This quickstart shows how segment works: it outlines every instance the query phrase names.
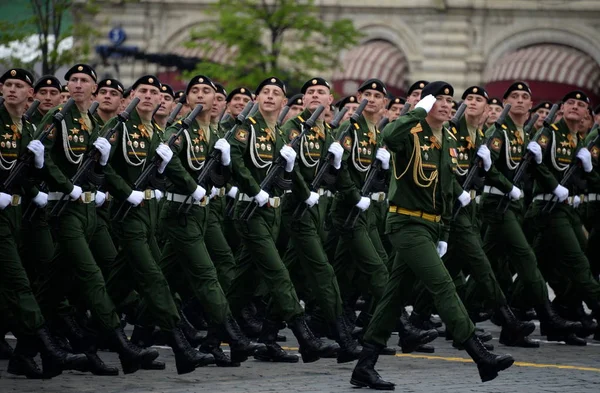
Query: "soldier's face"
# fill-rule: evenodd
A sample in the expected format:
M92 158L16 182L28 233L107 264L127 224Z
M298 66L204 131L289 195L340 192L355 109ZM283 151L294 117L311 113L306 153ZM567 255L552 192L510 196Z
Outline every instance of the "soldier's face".
M594 123L599 123L600 121L600 112L599 114L595 114L594 119Z
M451 110L453 102L452 96L446 95L436 95L436 101L430 112L428 113L427 117L436 121L437 122L445 122L450 118L451 114Z
M570 98L562 105L563 115L564 118L569 121L581 121L588 112L588 104L580 100L574 99L575 98Z
M196 105L201 104L203 105L202 113L211 111L213 106L214 101L216 92L211 86L204 84L195 84L190 90L187 96L187 103L189 104L190 108L194 108Z
M97 89L97 85L89 75L82 73L76 73L71 75L67 84L68 89L71 96L76 103L87 103L91 100L92 94Z
M364 113L368 113L374 115L379 113L387 105L387 100L384 94L376 90L368 89L358 94L358 102L362 101L363 99L367 99L368 103L364 110Z
M151 85L141 84L136 89L131 95L134 97L138 97L140 101L136 108L138 112L148 112L152 113L155 109L160 103L161 99L161 94L159 88Z
M233 117L237 117L242 111L250 100L250 97L244 94L235 94L232 98L228 105L228 109L232 116Z
M289 119L294 118L300 114L303 110L303 107L300 105L292 105L289 110L287 114L285 120L284 118L284 123Z
M503 109L501 106L497 105L489 105L488 116L488 118L487 123L490 124L496 121L501 113Z
M348 110L342 120L342 122L348 120L354 113L359 106L359 104L357 103L349 103L344 106L344 107L349 109Z
M170 94L164 93L161 92L161 105L158 111L157 110L157 115L162 116L167 116L170 114L173 109L174 105L174 99Z
M119 109L123 100L122 95L118 90L111 88L106 87L102 87L98 92L96 98L99 103L99 109L104 112L111 113L117 112Z
M216 93L215 96L214 104L211 113L211 117L215 118L218 116L220 116L224 109L226 105L226 96L220 93Z
M538 119L535 124L535 128L538 129L543 126L543 122L546 118L549 113L549 110L545 108L540 108L534 113L538 114Z
M61 93L57 88L53 87L42 87L35 94L34 98L40 101L39 109L41 113L45 113L54 107L59 105L61 102Z
M582 119L580 122L580 127L579 132L582 133L586 133L590 130L593 125L592 117L588 112Z
M395 104L390 107L387 112L387 116L390 122L397 119L399 116L404 106L404 104Z
M467 106L465 113L470 116L477 117L481 116L486 113L488 109L487 100L480 95L474 94L468 94L464 101Z
M23 81L18 79L6 79L2 87L2 94L5 99L5 104L13 105L16 106L24 104L33 96L33 89L30 85Z
M66 92L61 92L60 96L61 98L61 103L63 104L67 102L70 98L70 93Z
M275 113L279 113L283 105L285 99L285 95L280 87L273 85L267 85L261 89L257 96L257 100L261 111L262 112L270 114Z
M421 98L421 95L422 89L417 89L413 91L412 91L410 95L407 97L406 102L411 104L411 107L413 107L413 109L417 102L418 103Z
M307 89L303 97L303 101L304 107L313 112L320 104L326 108L330 106L333 101L333 97L330 92L328 88L324 86L314 86Z
M510 113L511 115L522 116L528 113L532 106L532 99L530 94L524 91L512 91L509 95L504 101L505 105L507 103L511 105Z

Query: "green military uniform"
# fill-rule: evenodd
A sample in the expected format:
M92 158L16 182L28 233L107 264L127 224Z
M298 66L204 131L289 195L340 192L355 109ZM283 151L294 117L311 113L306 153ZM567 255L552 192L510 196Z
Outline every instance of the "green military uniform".
M241 241L234 224L233 215L231 214L227 215L225 210L223 217L223 234L230 248L234 254L236 260L239 259L239 253L241 250ZM228 130L232 128L235 124L235 120L230 116L228 119L220 123L220 128L223 130ZM230 198L224 198L225 200L223 203L227 206L235 202L230 200ZM235 185L233 178L231 185Z
M597 280L600 275L600 184L592 181L588 181L587 188L587 193L584 197L586 216L585 220L588 226L589 236L587 244L586 254L591 265L592 273ZM600 172L600 164L599 160L600 154L600 148L598 143L591 149L592 161L596 173ZM598 130L596 129L588 135L585 141L585 145L587 145L598 136Z

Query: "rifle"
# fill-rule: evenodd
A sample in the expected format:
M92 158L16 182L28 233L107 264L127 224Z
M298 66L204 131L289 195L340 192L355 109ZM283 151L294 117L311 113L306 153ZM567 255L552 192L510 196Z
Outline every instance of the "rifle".
M97 148L93 147L86 154L76 172L71 179L71 183L75 185L82 182L83 179L88 172L97 162L99 158L99 152ZM140 101L136 96L124 111L117 115L117 123L101 137L109 140L122 124L128 120L131 113ZM59 217L67 206L69 201L69 194L64 194L60 200L55 204L50 213L50 216L54 216Z
M160 109L162 105L163 104L158 104L156 108L153 111L151 116L151 120L154 121L155 121L154 118L156 114Z
M569 183L570 179L581 166L578 161L576 152L564 175L559 184L564 187ZM546 203L542 210L543 213L551 213L556 206L558 202L554 194L550 201ZM585 148L589 150L593 148L600 138L600 133L592 140L591 140ZM599 128L599 124L596 122L590 131L591 133Z
M32 152L27 149L18 157L17 162L10 172L8 176L0 186L0 190L6 192L12 189L16 182L22 180L23 174L26 169L31 166L35 156ZM56 129L57 125L61 123L67 113L75 103L71 97L65 104L60 111L56 112L53 116L53 122L41 132L37 139L39 141L43 143L47 136Z
M534 159L534 156L528 149L524 155L515 172L513 179L513 184L519 184L532 160ZM544 120L543 126L534 136L533 141L537 141L543 132L543 131L548 129L553 122L556 114L559 108L558 104L554 104L549 113ZM505 213L510 204L510 198L509 194L505 194L498 204L497 209ZM529 126L529 131L535 125L534 116L525 127ZM527 135L525 129L523 134Z
M380 121L377 126L377 129L381 130L386 127L388 123L389 125L389 118L387 117L383 117Z
M290 107L286 105L281 110L276 122L277 126L281 126L281 124L282 124L290 109Z
M270 190L276 178L280 174L281 170L285 167L286 163L285 159L280 154L275 160L266 176L263 180L260 185L261 190ZM311 129L315 124L317 120L324 110L323 106L319 105L315 110L309 119L302 123L302 132L291 141L288 146L289 146L296 150L302 139ZM245 209L240 216L240 220L247 221L250 219L259 205L255 200L247 205Z
M463 183L463 191L469 192L473 188L473 184L483 162L482 158L477 155L476 154ZM494 124L495 129L501 129L506 117L510 111L511 105L506 103L503 110L497 119ZM454 205L453 211L452 220L456 219L459 213L462 208L462 204L457 200ZM493 138L491 138L483 143L489 148ZM458 122L454 123L458 125Z
M95 101L93 101L88 111L88 116L92 117L96 112L99 106L99 102Z
M155 154L149 164L145 168L132 185L132 190L141 191L146 188L146 186L150 178L157 170L162 161L161 157L159 155ZM177 124L177 131L172 133L166 144L171 148L183 132L188 129L192 121L199 115L203 108L202 104L198 104L190 114L183 120ZM112 220L116 220L121 215L120 222L123 222L127 216L133 205L126 200L122 202L117 211L112 218Z
M406 102L402 110L399 115L399 117L404 116L411 108L411 104Z
M248 113L248 117L252 117L255 116L259 109L259 105L258 102L255 102L252 107L249 114Z
M333 159L334 157L332 153L328 153L323 164L322 164L310 185L310 190L315 192L320 188L323 182L325 174L328 172L333 164ZM369 101L363 99L359 106L350 118L350 122L340 134L337 140L338 144L342 142L352 128L359 129L358 120ZM297 220L301 219L307 211L309 207L305 202L301 202L294 211L293 218Z
M23 114L22 119L23 123L26 122L30 122L33 115L39 106L40 105L40 101L36 99L32 102L27 111Z
M341 121L347 112L349 108L345 107L340 110L329 125L332 129L337 129L339 126Z
M169 115L166 120L166 123L167 127L171 126L175 120L177 116L181 110L184 104L182 102L184 98L183 97L179 99L179 101L173 110Z
M195 182L199 185L205 184L205 180L216 163L220 162L221 158L221 150L213 149L210 155L205 162L201 172ZM245 122L248 117L249 113L253 106L253 102L248 102L246 106L240 114L236 117L235 124L223 137L227 142L240 125ZM185 205L186 207L185 212L187 215L193 204L186 204L192 196L187 196L186 198L179 208L179 214Z

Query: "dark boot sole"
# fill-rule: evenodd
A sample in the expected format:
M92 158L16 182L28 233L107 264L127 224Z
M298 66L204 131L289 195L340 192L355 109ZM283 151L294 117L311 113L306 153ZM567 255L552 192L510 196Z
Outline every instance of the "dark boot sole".
M361 388L366 387L376 390L389 390L387 391L395 390L395 386L382 386L372 385L358 380L354 378L351 378L350 383L353 385Z
M255 354L254 357L256 360L268 362L283 363L298 363L300 359L296 356L290 355L285 356L287 357L277 357L277 358L266 355Z
M350 351L345 351L341 349L340 349L337 356L337 363L344 363L351 362L358 359L360 356L360 352L362 351L356 350L354 352Z
M300 350L300 352L302 359L304 363L311 363L316 361L320 359L321 358L318 352L310 351L304 351Z
M402 340L402 337L399 341L399 345L402 349L402 353L411 353L415 351L419 346L430 343L438 337L437 330L432 332L428 332L410 341L406 340Z
M497 377L499 372L505 370L513 365L514 359L511 358L503 360L494 366L488 365L478 365L479 372L482 382L487 382L492 380Z

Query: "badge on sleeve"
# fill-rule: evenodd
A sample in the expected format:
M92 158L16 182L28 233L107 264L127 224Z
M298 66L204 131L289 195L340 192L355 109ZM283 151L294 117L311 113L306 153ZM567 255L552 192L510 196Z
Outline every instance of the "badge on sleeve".
M343 146L345 150L350 151L352 146L352 140L350 136L345 136L343 141L342 146Z
M238 129L235 135L235 139L236 139L241 142L247 142L248 136L248 131L243 129Z
M502 140L499 138L493 138L491 145L492 150L497 151L498 151L501 149L502 145Z
M598 159L600 153L600 149L596 146L595 146L591 149L590 153L594 160L598 160Z
M299 131L294 129L293 131L292 129L289 135L289 140L291 141L296 138L299 134Z
M546 135L543 135L539 138L538 143L539 143L541 147L546 148L548 141L548 137Z

